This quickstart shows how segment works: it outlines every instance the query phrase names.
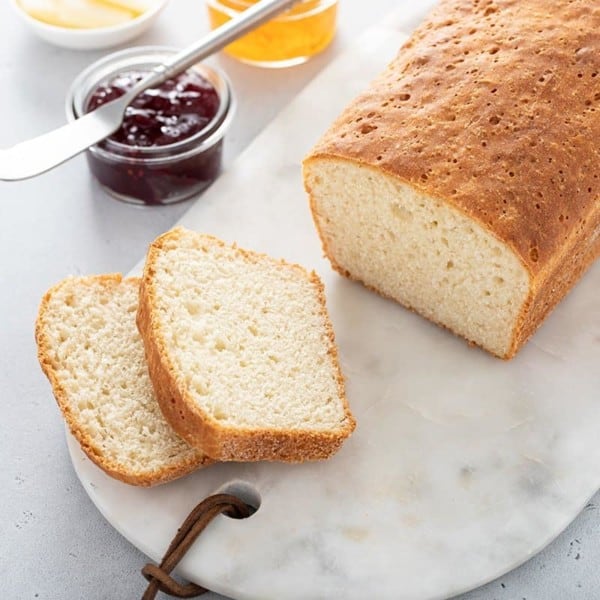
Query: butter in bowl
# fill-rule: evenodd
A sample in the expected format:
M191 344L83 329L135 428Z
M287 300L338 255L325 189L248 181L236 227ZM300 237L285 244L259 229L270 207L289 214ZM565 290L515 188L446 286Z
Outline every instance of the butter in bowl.
M169 0L11 0L17 12L34 33L44 40L58 46L75 49L98 49L110 47L126 42L143 33L150 27Z

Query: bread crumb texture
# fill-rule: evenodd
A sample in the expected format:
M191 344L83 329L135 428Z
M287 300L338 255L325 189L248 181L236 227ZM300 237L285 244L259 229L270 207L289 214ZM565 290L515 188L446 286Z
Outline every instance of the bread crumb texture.
M178 228L158 239L148 258L142 295L148 300L152 317L152 326L142 331L145 339L151 334L164 355L158 372L151 371L153 379L168 377L191 409L186 418L199 418L203 433L196 442L219 455L213 458L241 460L268 458L303 459L302 433L321 436L324 447L347 436L355 426L346 403L331 326L325 309L322 285L316 275L307 273L303 268L225 244L215 238ZM237 440L231 455L221 454L230 434ZM278 449L278 443L292 445L296 436L297 448ZM197 439L187 423L188 442ZM247 449L243 450L245 434L249 436ZM177 416L170 421L177 428Z
M498 355L511 356L600 252L599 162L600 116L600 5L583 0L556 0L550 9L545 0L442 0L386 70L342 113L305 161L305 182L325 250L338 270L413 308Z
M148 485L165 481L190 471L204 462L204 456L187 445L172 429L163 417L153 392L146 365L143 346L135 322L138 300L139 279L123 279L118 275L66 279L48 292L41 305L36 330L40 361L52 384L56 398L72 431L90 457L110 474L129 483Z
M319 205L319 226L335 260L346 273L433 320L479 343L500 356L510 346L513 326L528 293L528 276L516 256L476 223L442 202L430 198L391 178L370 176L368 168L357 167L341 161L329 161L319 166L319 175L324 183L314 187L328 205ZM343 199L336 192L336 185L343 181L346 187ZM347 207L354 202L352 210Z

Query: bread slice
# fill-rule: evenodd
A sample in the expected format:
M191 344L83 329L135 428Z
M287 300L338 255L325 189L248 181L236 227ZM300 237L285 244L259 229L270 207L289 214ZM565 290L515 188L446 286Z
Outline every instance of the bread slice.
M48 291L41 302L35 332L40 363L51 384L56 400L71 431L89 458L111 476L132 485L149 486L165 482L186 474L211 461L202 453L192 448L179 438L165 420L156 401L148 375L143 348L135 323L138 300L139 278L122 279L119 274L66 279Z
M600 213L598 167L600 76L600 37L591 35L600 28L600 11L590 11L585 0L558 0L548 12L546 0L498 0L492 3L443 0L407 42L387 69L341 113L304 162L304 180L324 250L336 270L395 300L503 358L511 358L600 253Z
M137 323L146 348L150 375L163 413L176 431L189 443L201 449L214 459L243 461L278 460L293 462L326 458L336 451L355 425L346 400L332 328L326 310L322 283L315 273L308 273L301 267L228 245L212 237L177 228L161 236L149 248L141 288Z

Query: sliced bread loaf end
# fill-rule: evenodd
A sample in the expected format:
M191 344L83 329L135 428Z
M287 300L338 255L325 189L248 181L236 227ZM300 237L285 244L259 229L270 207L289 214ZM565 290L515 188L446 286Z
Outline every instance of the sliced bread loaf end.
M140 290L138 326L145 344L150 374L163 413L176 431L187 441L217 460L280 460L292 462L326 458L336 451L356 426L347 403L332 329L326 309L322 284L316 274L307 272L301 267L225 244L215 238L177 228L158 238L150 247Z
M187 445L172 429L165 420L156 401L148 375L143 348L135 323L138 300L139 278L123 279L118 274L66 279L47 292L40 306L35 332L40 363L51 384L58 404L71 431L89 458L111 476L133 485L148 486L165 482L186 474L211 461L203 454Z

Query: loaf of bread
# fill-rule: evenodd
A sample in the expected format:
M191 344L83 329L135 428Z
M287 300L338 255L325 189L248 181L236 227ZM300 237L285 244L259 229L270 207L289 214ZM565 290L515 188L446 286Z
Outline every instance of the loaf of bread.
M148 375L143 348L135 323L138 300L139 278L122 279L120 275L70 278L49 290L42 300L36 325L36 338L40 363L51 384L56 400L71 431L89 458L111 476L133 485L148 486L165 482L186 474L211 461L201 452L188 446L171 428L165 420L156 401Z
M145 345L150 375L163 413L172 426L189 444L197 447L214 459L243 461L278 460L293 462L330 457L353 430L354 421L347 404L332 328L325 307L323 287L317 276L300 267L228 245L212 237L177 228L161 236L150 246L143 275L137 323Z
M400 51L388 68L340 115L304 162L304 179L316 225L326 254L336 270L395 300L503 358L511 358L600 253L600 34L600 6L585 0L443 0Z

